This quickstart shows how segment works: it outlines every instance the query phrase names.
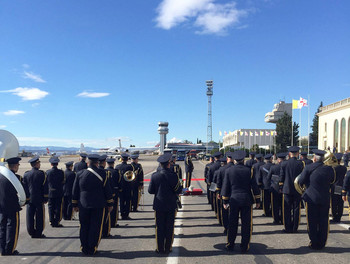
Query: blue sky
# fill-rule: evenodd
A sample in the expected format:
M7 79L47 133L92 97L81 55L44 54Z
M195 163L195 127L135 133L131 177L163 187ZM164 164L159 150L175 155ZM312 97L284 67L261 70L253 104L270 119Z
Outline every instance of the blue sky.
M157 131L157 121L169 121L168 139L206 140L207 122L207 101L205 80L214 79L213 114L213 140L219 140L219 131L231 131L242 128L274 128L273 124L264 123L264 116L280 99L291 100L310 96L310 118L312 119L320 101L329 104L350 96L350 1L301 1L264 0L248 1L182 0L146 0L124 1L102 0L51 0L2 0L0 6L0 128L8 130L18 137L21 145L45 146L54 145L79 147L80 143L94 147L106 147L116 145L119 137L125 146L132 144L138 146L153 145L160 140ZM302 135L307 135L307 109L302 109ZM295 121L299 122L299 115L296 111Z

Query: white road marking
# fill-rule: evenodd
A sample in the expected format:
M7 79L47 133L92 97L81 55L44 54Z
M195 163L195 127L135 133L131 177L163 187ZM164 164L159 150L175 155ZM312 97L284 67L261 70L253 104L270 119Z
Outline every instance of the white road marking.
M180 240L182 240L178 237L175 237L175 235L178 235L182 233L182 224L183 214L182 210L181 210L177 212L177 215L175 220L174 239L172 247L172 251L167 258L167 264L176 264L178 263ZM181 199L183 203L186 199L186 196L182 196Z
M342 224L341 223L337 224L337 225L346 229L346 230L350 230L350 225Z

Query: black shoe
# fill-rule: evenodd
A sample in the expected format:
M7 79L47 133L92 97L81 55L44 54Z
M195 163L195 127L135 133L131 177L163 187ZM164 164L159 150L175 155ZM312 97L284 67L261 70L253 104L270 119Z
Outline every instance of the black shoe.
M18 255L20 253L16 250L15 250L9 255Z
M128 216L126 217L121 218L124 220L132 220L132 218Z
M165 252L166 251L156 249L155 252L158 254L164 254Z
M231 246L226 245L225 248L226 251L233 251L234 249L234 245L229 245Z
M172 251L172 249L168 249L170 250L165 250L165 254L170 254Z

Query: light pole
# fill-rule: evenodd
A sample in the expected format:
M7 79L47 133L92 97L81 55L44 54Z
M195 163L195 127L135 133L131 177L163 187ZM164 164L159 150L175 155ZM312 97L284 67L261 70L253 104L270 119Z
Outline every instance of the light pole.
M207 80L206 83L207 87L207 91L206 94L208 97L208 115L207 134L207 138L206 153L208 153L208 145L212 140L212 109L211 98L213 94L213 80Z

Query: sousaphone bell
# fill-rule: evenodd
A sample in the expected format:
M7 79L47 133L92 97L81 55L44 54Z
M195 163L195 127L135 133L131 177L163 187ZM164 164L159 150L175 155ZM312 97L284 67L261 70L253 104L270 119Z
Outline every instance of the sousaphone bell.
M133 171L129 170L130 171L126 171L123 175L123 177L126 182L131 182L135 181L136 177L135 173Z

